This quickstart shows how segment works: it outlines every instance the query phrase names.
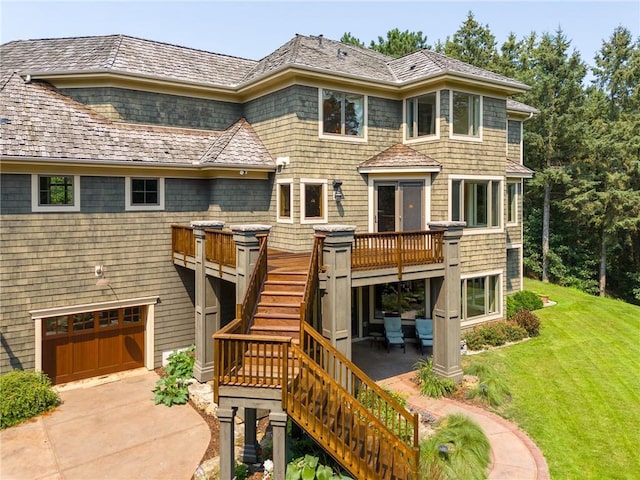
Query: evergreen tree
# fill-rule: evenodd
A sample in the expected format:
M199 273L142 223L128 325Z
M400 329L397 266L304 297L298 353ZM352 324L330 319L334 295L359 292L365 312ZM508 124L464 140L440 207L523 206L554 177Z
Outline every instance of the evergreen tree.
M352 36L351 32L347 32L343 34L344 35L340 38L340 42L347 44L352 45L359 47L363 47L365 46L363 42L359 39L356 37Z
M370 46L371 49L392 57L400 57L422 49L429 49L430 47L427 43L427 37L423 35L421 31L415 32L406 31L402 32L396 28L387 32L386 39L379 36L377 43L371 41Z
M456 31L451 39L448 36L444 44L443 53L450 57L455 58L478 67L490 70L495 69L498 57L498 53L496 47L496 40L488 25L482 26L474 18L473 12L469 11L466 19L460 28Z

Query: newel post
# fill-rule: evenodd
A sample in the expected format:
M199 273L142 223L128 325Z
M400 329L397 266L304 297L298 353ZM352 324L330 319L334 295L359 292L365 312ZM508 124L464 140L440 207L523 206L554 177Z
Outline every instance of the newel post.
M269 225L254 224L250 225L235 225L231 226L234 236L234 241L236 245L236 304L241 303L258 255L260 247L260 239L258 235L264 234L268 235L272 227Z
M324 264L327 268L326 273L326 287L325 294L321 296L322 308L322 334L342 353L351 360L351 256L356 226L336 225L319 225L314 227L315 233L324 235L323 254Z
M429 228L445 228L443 243L444 267L444 277L440 283L433 312L434 320L434 344L433 348L434 372L441 377L450 378L457 382L462 381L463 373L461 368L460 349L461 325L460 308L461 282L460 275L460 242L466 222L430 222Z
M224 221L194 221L190 224L194 231L195 245L195 354L194 377L201 382L213 380L213 343L210 338L220 327L220 312L219 305L220 285L219 280L206 277L206 257L205 250L206 238L205 229L222 230Z

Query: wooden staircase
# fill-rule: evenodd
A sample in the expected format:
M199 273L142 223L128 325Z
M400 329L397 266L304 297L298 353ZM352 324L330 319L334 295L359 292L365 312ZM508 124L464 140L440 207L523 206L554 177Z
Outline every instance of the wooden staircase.
M214 400L218 402L219 386L237 386L257 388L278 388L282 390L282 406L284 411L357 479L418 480L418 416L409 413L336 349L309 324L317 291L322 262L322 241L317 238L312 255L266 251L266 238L249 285L242 305L238 305L237 318L214 335Z
M290 254L283 252L270 251L268 255L267 275L249 331L253 335L274 335L291 337L295 343L300 340L300 306L304 296L310 254Z

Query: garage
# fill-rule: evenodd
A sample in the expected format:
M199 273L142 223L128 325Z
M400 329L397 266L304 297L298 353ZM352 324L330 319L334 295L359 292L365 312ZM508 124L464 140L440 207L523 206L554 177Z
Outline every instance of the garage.
M124 307L54 316L42 318L42 369L51 379L54 384L59 384L145 366L145 323L147 306L130 306Z

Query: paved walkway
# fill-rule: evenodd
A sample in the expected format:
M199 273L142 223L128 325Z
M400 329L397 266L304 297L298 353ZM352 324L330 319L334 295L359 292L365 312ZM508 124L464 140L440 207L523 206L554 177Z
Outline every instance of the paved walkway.
M210 430L200 415L189 405L168 407L154 404L152 391L158 378L157 374L143 369L109 377L109 383L99 384L100 380L75 383L73 389L61 388L63 404L51 413L0 432L0 479L12 479L46 480L71 479L96 480L100 479L119 480L148 479L190 479L210 442Z
M478 423L487 436L491 446L491 465L489 475L489 480L546 480L550 478L548 467L542 453L529 437L521 431L513 424L502 418L483 409L449 399L435 399L419 395L418 388L412 380L415 372L409 372L377 382L394 391L401 391L409 394L408 404L414 408L427 411L437 417L455 413L461 413L471 418Z

